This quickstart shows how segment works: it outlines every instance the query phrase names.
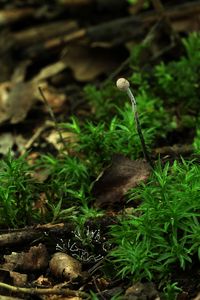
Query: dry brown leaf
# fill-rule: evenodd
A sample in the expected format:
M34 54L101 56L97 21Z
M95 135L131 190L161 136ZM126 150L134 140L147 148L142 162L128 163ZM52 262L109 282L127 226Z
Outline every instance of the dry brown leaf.
M26 143L27 142L21 134L20 135L16 135L12 133L6 132L0 134L0 154L6 155L10 149L11 151L14 145L17 146L18 151L22 151L23 150Z
M39 211L39 212L43 218L45 216L48 210L47 208L47 204L48 202L46 194L43 192L41 192L39 197L35 202L33 206L33 210L35 210Z
M10 91L13 85L11 82L5 82L0 84L0 123L1 123L9 119L10 118L9 105L9 97Z
M200 300L200 294L199 292L195 298L192 299L195 300Z
M126 290L124 300L133 299L151 299L160 300L159 294L157 290L155 288L154 284L150 282L143 283L139 282L137 282L134 284Z
M116 68L119 64L119 60L118 55L113 49L93 48L86 47L82 46L76 46L72 46L67 48L66 53L63 58L67 66L72 69L75 79L82 82L90 81L94 79L101 74L105 74Z
M13 285L18 286L24 286L27 282L28 277L27 274L22 274L17 272L11 271L7 269L3 268L0 268L0 282L4 282L9 280ZM1 300L1 296L0 298Z
M63 61L59 61L55 63L54 63L43 68L36 77L34 77L33 81L37 82L37 83L41 81L46 80L46 79L56 75L64 70L67 66L65 62Z
M27 274L22 274L14 271L10 271L10 275L13 281L13 285L16 286L24 286L27 282L28 278Z
M46 85L45 84L45 88L44 86L44 82L43 85L42 89L45 96L45 98L47 102L53 111L55 113L59 113L63 111L63 106L66 100L66 95L62 93L59 93ZM44 106L44 110L47 112L49 112L49 108L46 106ZM37 93L37 89L35 92ZM38 89L38 84L37 87ZM39 99L40 101L40 98Z
M12 149L14 143L13 138L13 137L12 133L9 133L8 132L0 134L0 154L6 155L10 149Z
M21 82L17 83L10 83L9 88L6 89L6 90L2 88L4 87L2 83L0 90L0 123L10 120L11 124L15 124L23 120L32 106L35 101L35 98L33 97L34 91L34 87L32 83L30 82L22 83L24 82Z
M41 97L37 88L41 85L45 89L47 94L46 98L50 105L56 112L60 111L63 104L66 99L66 95L57 93L50 88L48 88L47 83L34 81L28 81L30 82L9 83L5 83L0 85L0 123L10 120L10 124L16 124L24 120L32 107L37 101L42 101Z
M8 269L10 270L14 270L31 271L44 269L48 264L48 253L46 247L42 244L37 245L39 246L34 246L30 248L28 252L23 252L19 253L13 252L9 255L4 255L5 263L3 267Z
M146 180L149 177L151 168L148 163L144 159L140 159L133 161L126 157L122 155L115 155L112 162L111 166L106 169L103 174L95 183L93 189L93 193L96 198L95 205L98 207L107 207L111 208L121 201L123 197L127 192L130 189L138 185L142 181Z
M18 63L13 73L11 78L11 82L15 83L15 84L20 82L24 82L25 79L28 66L31 64L31 60L25 60L23 61Z
M15 71L13 75L13 80L10 82L5 82L0 84L0 123L11 120L10 121L11 124L16 124L24 120L30 110L36 102L36 101L41 100L41 96L38 91L38 87L41 85L46 89L47 97L46 95L47 100L52 107L55 112L59 112L66 98L65 94L56 93L53 89L49 87L45 81L45 79L55 75L64 70L66 67L65 63L60 61L54 64L48 66L42 69L40 73L30 81L24 83L24 75L23 70L18 71L20 72Z
M70 143L75 143L77 139L76 138L75 134L68 132L64 132L64 131L61 133L62 137L63 141L62 142L60 139L60 136L58 130L54 130L54 128L45 138L46 141L51 144L59 151L63 149L63 143L64 140L65 141L69 144ZM66 149L64 152L67 153Z
M44 275L42 275L38 277L34 282L34 284L41 287L41 286L44 287L48 287L52 286L52 282L48 279L50 278L44 277Z

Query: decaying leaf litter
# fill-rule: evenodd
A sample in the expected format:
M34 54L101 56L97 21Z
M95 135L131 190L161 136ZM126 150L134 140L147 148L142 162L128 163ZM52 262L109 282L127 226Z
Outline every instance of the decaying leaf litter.
M139 43L144 46L150 43L149 49L142 50L139 65L148 72L149 66L163 59L177 58L183 50L180 41L181 37L193 31L199 31L199 19L200 1L185 1L181 3L174 1L148 1L137 1L131 4L127 1L86 1L56 1L52 4L29 1L25 4L18 1L10 3L5 2L1 4L1 71L0 95L1 151L2 159L9 149L17 157L28 151L28 157L33 165L41 153L49 152L56 156L60 150L65 151L65 155L70 155L72 151L64 149L54 122L49 113L49 106L56 117L57 122L66 122L74 114L83 121L94 110L84 101L83 88L88 83L93 83L102 91L109 79L115 86L115 80L121 76L130 76L131 49ZM127 284L127 280L121 280L104 275L105 266L109 269L109 252L114 246L108 234L109 225L118 224L118 216L123 216L134 207L126 202L126 193L141 182L148 179L151 172L148 163L141 157L137 160L133 160L121 153L116 153L112 158L95 178L91 179L93 199L92 207L104 209L104 214L86 221L84 234L87 242L84 246L81 226L75 229L71 222L56 224L51 223L41 225L42 221L20 229L2 228L0 238L1 252L0 287L2 298L7 296L11 299L66 299L73 298L110 299L118 294L124 299L164 299L163 293L159 292L159 284L154 282L135 282ZM157 161L159 155L163 156L163 161L173 161L176 157L191 155L193 149L189 146L187 137L179 148L174 138L171 144L161 142L153 148L152 156ZM186 273L182 272L174 279L182 283L183 290L174 288L171 299L177 295L179 299L198 299L198 285L191 280L186 280ZM48 200L44 190L35 202L32 210L38 210L45 216ZM49 171L38 169L32 176L42 183L48 180ZM70 132L62 132L64 142L72 141L78 144L77 135ZM45 104L38 89L40 86L49 104ZM200 274L197 268L191 269L195 278ZM138 198L134 205L139 206L141 202ZM123 92L120 97L122 102L125 97ZM68 213L73 214L73 206ZM55 208L59 209L59 204L55 204Z

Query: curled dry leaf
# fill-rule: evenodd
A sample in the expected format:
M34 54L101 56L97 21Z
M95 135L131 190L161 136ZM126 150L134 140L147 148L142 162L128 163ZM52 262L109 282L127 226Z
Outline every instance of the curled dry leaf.
M107 207L111 208L115 206L115 204L120 202L125 194L126 194L128 190L138 185L142 181L146 180L149 177L151 169L148 163L144 159L139 159L134 161L122 155L115 155L113 158L112 164L104 171L102 175L95 183L93 189L93 193L96 199L95 205L98 207Z
M17 135L14 134L9 132L5 132L0 134L0 154L6 155L9 151L13 149L13 146L17 146L17 150L20 151L22 151L23 150L25 145L27 141L26 140L21 134Z
M12 86L12 83L10 82L5 82L0 84L0 123L1 123L9 119L10 115L9 110L9 100L8 102L10 90Z
M153 283L149 282L145 283L137 282L134 284L126 290L124 299L126 300L131 299L151 299L160 300L159 294L155 287Z
M24 82L21 82L17 83L11 83L9 87L5 91L5 85L1 85L0 90L0 123L4 122L5 121L10 120L12 124L15 124L23 120L32 106L35 101L35 98L33 97L34 91L34 87L32 83L30 82L22 83Z
M27 274L22 274L17 272L11 271L10 272L10 276L12 279L14 285L17 286L24 286L27 282L28 278Z
M35 285L42 287L48 287L52 286L52 282L48 279L50 278L44 277L44 275L40 275L34 282Z
M200 300L200 294L199 292L195 298L192 299L195 300Z
M0 282L6 282L8 280L14 284L16 286L24 286L27 282L28 277L27 274L23 274L16 272L12 271L2 268L0 268ZM0 298L1 300L1 296Z
M48 264L48 253L46 247L42 244L37 245L39 246L34 246L30 248L28 252L23 252L19 253L13 252L9 255L4 255L5 263L3 266L5 269L14 270L30 271L40 270L45 268Z
M66 99L66 95L55 92L52 88L49 88L45 80L50 77L55 75L60 72L64 70L66 67L65 63L60 61L42 69L40 73L30 81L24 82L24 74L13 75L13 80L10 82L5 82L0 84L0 123L11 120L10 121L11 124L16 124L24 120L30 110L37 101L41 101L41 97L38 91L38 86L43 85L46 89L47 99L55 110L57 112L60 108Z
M39 197L35 202L33 206L33 210L40 211L38 212L42 215L40 216L45 216L48 210L47 209L48 200L46 195L47 194L43 192L41 193L40 193ZM36 178L35 176L34 178Z
M43 92L45 95L46 100L49 105L53 111L54 113L58 113L63 111L63 106L66 100L66 96L62 93L59 93L52 88L47 86L46 82L45 84L43 83L44 88L43 86L42 88ZM44 109L47 113L48 111L48 107L46 106L44 106ZM37 90L36 91L37 93Z
M50 269L52 273L55 277L63 278L67 280L71 280L71 281L75 280L80 277L82 277L81 268L81 263L77 260L73 258L65 253L58 252L54 254L50 262Z
M46 135L45 140L49 143L53 145L58 151L63 150L63 141L60 140L60 136L58 132L58 131L53 129L51 132ZM66 143L75 142L75 133L73 138L73 133L65 132L64 130L61 134L64 141L68 142ZM65 153L67 152L65 149ZM73 139L74 137L74 141ZM71 134L71 137L70 135Z

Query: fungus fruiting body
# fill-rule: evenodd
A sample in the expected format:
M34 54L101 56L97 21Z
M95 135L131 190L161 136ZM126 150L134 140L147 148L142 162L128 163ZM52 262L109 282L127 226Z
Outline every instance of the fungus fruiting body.
M142 132L140 124L139 119L136 100L130 88L130 84L128 80L124 78L119 78L116 83L117 88L122 91L126 92L128 96L131 101L132 106L132 110L133 112L136 125L137 132L139 136L141 142L143 153L145 158L152 168L153 168L153 164L149 155Z

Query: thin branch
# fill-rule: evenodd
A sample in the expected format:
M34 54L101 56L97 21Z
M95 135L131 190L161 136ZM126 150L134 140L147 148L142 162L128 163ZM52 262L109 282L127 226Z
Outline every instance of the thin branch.
M65 149L66 147L66 145L64 139L63 139L61 131L59 127L53 111L47 100L41 87L39 85L38 89L43 100L48 109L50 115L54 123L58 133L60 140L62 143L64 147Z
M3 288L8 290L12 292L19 293L35 295L51 295L49 294L56 295L64 295L72 297L77 297L88 298L89 296L87 293L79 291L75 291L68 288L31 288L17 287L1 282L0 283L0 288Z

